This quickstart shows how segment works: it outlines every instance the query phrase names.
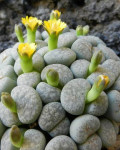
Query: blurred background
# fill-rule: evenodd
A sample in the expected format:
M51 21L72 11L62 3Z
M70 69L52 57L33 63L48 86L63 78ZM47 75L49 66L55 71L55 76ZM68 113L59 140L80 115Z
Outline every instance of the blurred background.
M16 24L20 24L21 22L21 17L25 17L26 15L31 16L35 16L42 20L46 20L49 19L49 15L52 9L57 9L62 12L62 17L61 15L62 20L66 22L70 28L74 28L75 29L77 25L89 25L90 27L90 34L98 36L110 47L119 55L120 55L120 0L0 0L0 51L2 51L7 48L12 46L17 40L15 35L14 32L14 25ZM39 29L42 30L41 26Z

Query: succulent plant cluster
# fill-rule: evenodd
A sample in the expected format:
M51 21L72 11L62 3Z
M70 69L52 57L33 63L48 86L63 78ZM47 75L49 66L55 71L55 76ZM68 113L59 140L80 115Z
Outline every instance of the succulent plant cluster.
M101 150L103 147L108 148L115 145L116 139L119 132L120 114L120 58L99 38L91 35L87 35L89 31L89 26L78 26L75 30L68 27L66 23L59 20L61 13L56 10L51 12L50 16L50 20L43 22L34 17L30 17L22 18L22 22L25 26L28 33L24 36L22 30L19 25L15 25L15 32L19 42L17 43L11 48L4 50L0 55L0 95L1 99L0 104L0 139L1 150ZM45 30L41 33L36 29L42 24Z

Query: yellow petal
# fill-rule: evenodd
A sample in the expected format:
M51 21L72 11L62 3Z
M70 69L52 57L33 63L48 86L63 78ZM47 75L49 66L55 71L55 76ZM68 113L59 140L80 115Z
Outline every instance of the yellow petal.
M19 52L20 56L24 56L25 54L30 58L32 56L36 49L36 47L35 43L27 44L29 43L20 43L18 47L18 54Z
M42 23L42 21L37 19L36 17L30 17L26 16L26 18L22 18L22 22L25 26L28 25L29 27L29 29L30 27L32 31L33 30L37 27L35 26L40 26Z
M55 35L59 35L62 30L67 26L66 23L62 22L59 18L59 20L52 20L44 21L44 27L49 34L52 34L53 32L57 34Z
M109 77L105 75L99 75L100 78L98 82L98 87L104 79L105 82L105 86L107 86L109 82Z

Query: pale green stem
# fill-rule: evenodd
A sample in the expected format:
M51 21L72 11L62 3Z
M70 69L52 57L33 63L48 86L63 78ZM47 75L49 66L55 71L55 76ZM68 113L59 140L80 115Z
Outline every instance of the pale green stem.
M27 42L30 43L35 43L36 33L36 29L32 30L30 29L32 28L26 27L27 31Z
M24 60L26 59L21 59L20 57L20 62L22 70L24 73L31 72L33 71L33 67L32 56L31 58Z
M58 38L58 36L49 36L48 41L48 45L49 51L53 50L57 48Z
M109 82L109 80L108 76L107 76L102 75L98 76L96 81L94 83L91 89L88 93L86 97L86 103L89 103L95 100L100 96L101 92L105 89Z
M88 71L88 75L89 75L96 71L96 70L102 59L102 51L98 51L94 53L91 59L91 60Z

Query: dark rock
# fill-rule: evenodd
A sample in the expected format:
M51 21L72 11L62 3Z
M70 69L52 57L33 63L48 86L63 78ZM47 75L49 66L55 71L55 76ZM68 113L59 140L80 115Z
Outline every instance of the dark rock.
M0 51L1 51L11 46L13 42L9 42L9 40L15 41L17 39L11 36L14 30L14 27L15 23L19 23L21 19L21 17L28 15L29 16L35 16L43 20L47 20L49 18L49 14L52 9L59 9L62 13L62 20L66 22L71 28L75 28L79 24L85 25L86 24L90 25L91 34L99 36L101 39L119 55L120 55L120 20L119 22L120 16L120 1L118 0L65 0L67 1L61 0L46 0L48 1L40 0L17 0L19 1L11 0L0 0L0 27L1 25L0 32Z

